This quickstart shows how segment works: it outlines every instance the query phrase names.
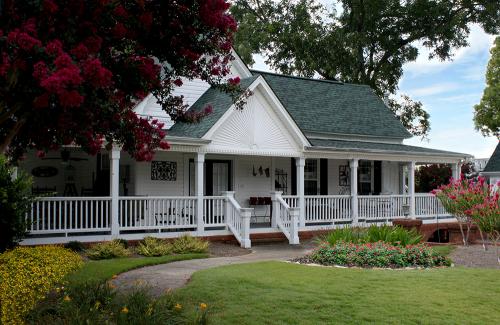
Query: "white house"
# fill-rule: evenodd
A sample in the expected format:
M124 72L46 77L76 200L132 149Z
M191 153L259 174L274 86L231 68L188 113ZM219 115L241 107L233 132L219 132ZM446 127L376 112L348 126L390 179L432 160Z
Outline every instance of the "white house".
M34 193L47 195L35 202L29 216L31 235L23 242L27 244L64 242L71 240L94 241L114 238L139 239L146 235L173 237L185 232L201 236L234 235L244 247L250 247L252 233L283 232L291 243L298 243L300 231L325 229L345 224L363 224L373 222L388 222L397 217L434 218L445 214L436 199L429 194L414 193L414 165L421 163L445 163L452 164L457 177L460 165L469 155L406 145L402 142L411 136L398 120L368 86L288 76L249 70L236 55L232 70L233 75L241 77L241 86L253 93L243 110L236 110L230 97L197 80L186 82L177 92L185 96L191 110L199 110L211 104L214 112L198 124L172 124L151 95L135 108L138 114L166 121L171 150L157 152L152 162L136 162L117 147L110 152L103 149L97 156L88 156L77 147L67 147L59 152L52 152L42 159L32 154L19 166L34 176Z
M498 188L498 184L500 181L500 142L498 143L492 155L487 162L486 166L484 168L479 174L485 177L486 177L489 183L489 184L493 185L497 188Z

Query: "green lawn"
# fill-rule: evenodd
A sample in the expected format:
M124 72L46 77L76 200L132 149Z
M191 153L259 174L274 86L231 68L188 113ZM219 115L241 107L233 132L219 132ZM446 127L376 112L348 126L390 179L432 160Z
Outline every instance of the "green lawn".
M92 280L105 280L110 279L113 275L125 272L129 270L146 266L166 263L183 260L187 260L199 258L207 258L209 254L197 253L189 254L169 255L158 257L141 257L117 258L105 260L87 261L79 271L68 276L69 282L76 283Z
M449 245L436 245L431 248L437 253L444 256L448 256L456 247L457 246Z
M186 306L195 305L201 302L209 303L210 318L213 324L357 324L363 323L382 324L498 324L500 317L500 271L492 269L478 269L452 268L425 270L382 270L330 268L300 265L281 262L263 262L259 263L233 265L200 271L195 274L189 284L176 292L177 299Z

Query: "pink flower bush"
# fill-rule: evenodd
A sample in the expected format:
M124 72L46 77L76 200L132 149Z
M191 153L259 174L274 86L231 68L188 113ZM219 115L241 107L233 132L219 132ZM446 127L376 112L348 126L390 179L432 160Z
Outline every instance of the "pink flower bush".
M463 237L464 245L468 244L468 238L472 224L478 225L482 237L484 232L496 243L500 238L500 222L499 193L495 191L492 185L488 185L483 177L478 177L477 181L473 180L469 180L463 178L456 180L452 179L448 185L444 185L431 192L436 195L443 205L446 211L457 217ZM467 230L464 234L463 225L467 225Z

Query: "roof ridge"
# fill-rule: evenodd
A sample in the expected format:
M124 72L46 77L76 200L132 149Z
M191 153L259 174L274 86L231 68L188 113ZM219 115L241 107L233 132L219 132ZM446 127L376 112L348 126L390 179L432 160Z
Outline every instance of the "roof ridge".
M328 83L329 83L342 85L346 83L339 81L335 80L323 79L316 79L298 76L295 76L282 74L271 72L250 69L250 72L260 74L265 74L288 78L305 80L312 81Z

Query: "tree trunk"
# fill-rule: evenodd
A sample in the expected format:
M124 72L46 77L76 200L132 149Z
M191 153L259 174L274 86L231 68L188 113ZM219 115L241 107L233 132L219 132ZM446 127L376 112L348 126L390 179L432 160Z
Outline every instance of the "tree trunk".
M19 132L20 130L26 122L26 118L21 118L16 122L0 145L0 153L1 153L5 154L8 149L9 146L14 138Z

